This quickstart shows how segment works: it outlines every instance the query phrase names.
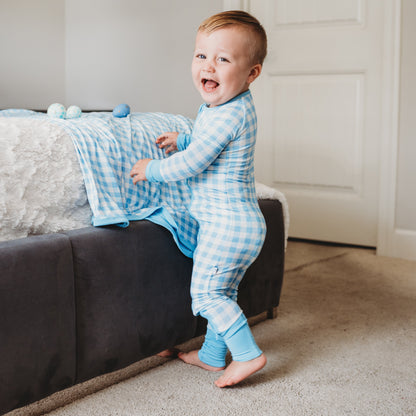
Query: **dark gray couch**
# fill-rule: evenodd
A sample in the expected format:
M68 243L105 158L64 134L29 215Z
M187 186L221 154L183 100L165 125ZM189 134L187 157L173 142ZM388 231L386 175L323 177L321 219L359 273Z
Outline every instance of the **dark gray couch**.
M138 221L124 229L116 227L87 228L61 233L32 237L0 243L0 414L36 401L53 393L102 374L117 370L203 333L205 323L192 315L189 291L192 261L181 253L167 230L148 221ZM278 306L283 276L284 254L284 225L281 203L275 200L261 200L260 205L267 223L266 241L258 258L247 272L240 286L239 302L248 318L270 310Z

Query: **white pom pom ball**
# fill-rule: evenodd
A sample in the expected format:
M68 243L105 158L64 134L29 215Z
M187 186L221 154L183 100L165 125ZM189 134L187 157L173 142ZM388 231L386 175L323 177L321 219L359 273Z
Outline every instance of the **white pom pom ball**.
M75 105L73 105L69 107L66 112L66 118L69 119L78 118L81 116L82 112L81 108Z
M47 112L48 116L55 118L59 118L63 119L66 117L66 113L65 108L62 104L56 103L49 105Z

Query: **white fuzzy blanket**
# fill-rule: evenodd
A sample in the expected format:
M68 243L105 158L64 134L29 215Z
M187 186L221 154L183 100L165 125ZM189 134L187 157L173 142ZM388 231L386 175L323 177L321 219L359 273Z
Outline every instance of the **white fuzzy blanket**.
M44 120L17 118L0 118L0 241L13 239L27 236L31 234L41 234L84 227L91 224L91 212L87 199L82 176L73 144L71 139L64 130Z
M0 241L10 240L25 237L32 234L42 234L80 228L91 225L91 213L80 168L71 138L63 129L45 119L23 118L0 118ZM289 216L287 202L283 194L272 188L256 183L258 197L265 199L277 199L283 204L286 239L288 234Z
M278 200L282 205L284 221L285 239L285 246L287 246L288 233L289 229L290 220L288 203L286 198L283 193L274 188L270 187L256 181L256 193L258 199L265 199Z

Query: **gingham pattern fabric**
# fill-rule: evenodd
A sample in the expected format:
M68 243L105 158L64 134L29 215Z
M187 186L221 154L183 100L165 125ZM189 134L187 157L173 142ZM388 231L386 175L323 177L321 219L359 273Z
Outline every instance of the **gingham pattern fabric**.
M182 116L160 113L134 113L124 118L117 118L106 112L84 113L81 118L68 120L50 118L45 114L27 110L12 109L1 111L0 117L28 117L47 118L50 122L61 125L72 139L77 152L89 202L93 214L92 223L96 226L114 224L126 226L133 220L148 219L165 227L171 231L178 246L185 255L192 257L195 248L198 224L189 214L190 195L188 187L184 181L171 183L155 184L144 182L134 185L129 175L131 169L138 159L146 158L161 159L165 157L164 151L155 144L155 139L161 134L167 131L191 132L193 121Z
M32 110L20 109L6 109L0 111L0 116L3 117L28 117L41 116L42 114L43 113L39 113Z
M197 219L199 226L197 245L194 255L194 265L191 284L192 306L195 315L199 314L208 319L210 327L217 333L227 330L238 318L242 312L236 301L238 286L246 270L258 255L264 241L266 229L264 219L259 208L256 196L254 176L254 149L256 137L256 116L251 93L247 91L226 104L216 107L210 108L205 105L201 106L193 130L188 146L184 151L175 154L159 163L160 174L164 181L175 181L187 178L192 194L190 213Z

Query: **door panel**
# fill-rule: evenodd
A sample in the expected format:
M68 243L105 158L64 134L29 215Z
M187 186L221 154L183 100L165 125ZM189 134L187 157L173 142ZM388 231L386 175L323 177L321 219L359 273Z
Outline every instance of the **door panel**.
M291 218L290 235L294 237L376 246L378 209L378 163L381 110L382 40L383 2L378 0L251 0L250 11L262 21L268 33L269 52L261 77L252 85L259 119L259 130L256 155L256 171L257 179L284 192L289 202Z

